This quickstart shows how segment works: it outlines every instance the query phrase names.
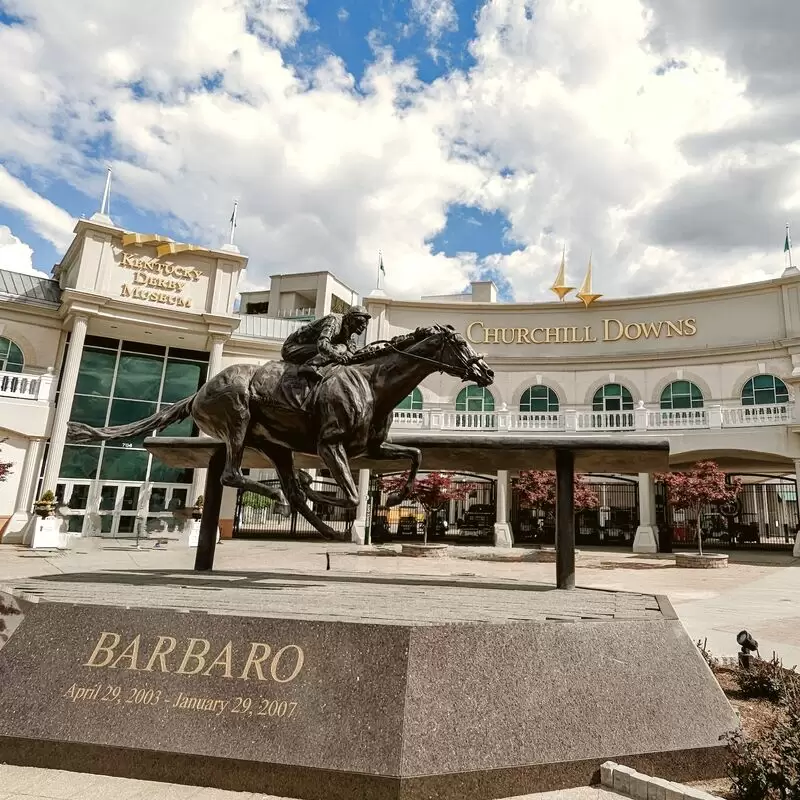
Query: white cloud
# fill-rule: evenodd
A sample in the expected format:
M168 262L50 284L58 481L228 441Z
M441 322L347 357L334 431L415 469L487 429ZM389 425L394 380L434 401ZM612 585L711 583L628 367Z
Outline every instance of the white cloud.
M33 267L33 249L13 234L8 226L0 225L0 269L23 273L32 274L44 277L49 277Z
M31 228L38 234L58 248L65 249L71 241L75 220L65 211L29 188L26 184L12 175L0 163L0 205L21 212L26 218Z
M344 7L340 7L337 12L337 17L340 22L346 22L349 18L350 15L348 10Z
M120 0L5 0L10 12L26 17L26 26L0 27L0 69L17 77L0 85L0 160L34 170L40 178L59 177L98 197L95 141L107 141L114 154L114 192L146 211L173 216L197 240L217 245L224 238L232 196L241 198L237 243L251 258L247 279L255 286L275 272L328 269L363 293L374 286L376 251L383 249L389 293L403 297L459 291L477 268L496 267L511 280L520 299L546 296L566 240L571 276L579 280L592 249L596 288L606 296L682 288L781 274L783 224L800 203L796 124L786 113L778 131L758 123L761 108L736 51L736 30L707 45L705 30L719 30L710 22L687 32L649 6L669 7L660 0L617 0L610 4L574 0L490 0L479 9L469 71L450 70L430 86L420 83L412 63L398 62L390 49L376 46L374 61L359 86L334 54L307 75L288 65L280 50L312 25L303 0L141 0L133 6ZM522 251L478 261L471 253L450 258L432 252L430 240L442 230L453 202L505 212ZM72 219L4 170L0 174L0 202L22 211L42 235L62 248L69 242ZM414 2L412 9L432 40L458 25L451 1ZM759 78L762 85L781 68L772 62ZM776 217L774 250L770 242L771 218ZM730 145L730 131L744 132Z
M430 38L434 41L438 40L444 32L456 30L458 26L458 20L452 0L412 0L412 16L424 26Z

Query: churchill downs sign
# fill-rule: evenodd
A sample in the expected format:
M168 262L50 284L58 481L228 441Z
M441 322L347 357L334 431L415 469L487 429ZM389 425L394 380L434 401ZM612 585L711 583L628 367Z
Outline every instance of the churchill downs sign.
M120 266L125 269L132 270L134 274L130 283L122 284L120 295L126 298L132 298L180 308L191 308L193 299L184 295L188 284L199 282L202 273L198 269L144 256L135 256L128 252L121 251Z
M466 337L470 342L478 344L563 344L605 342L613 342L624 340L656 339L694 336L697 332L696 322L695 318L649 322L626 322L618 319L610 318L601 320L601 326L597 330L593 325L546 327L489 327L482 321L471 322L466 328Z

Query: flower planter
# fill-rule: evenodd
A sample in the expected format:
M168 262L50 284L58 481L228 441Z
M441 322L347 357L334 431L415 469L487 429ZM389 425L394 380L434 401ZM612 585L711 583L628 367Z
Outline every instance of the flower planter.
M706 554L692 553L675 553L675 560L676 566L682 568L707 569L726 568L728 565L728 555L719 553Z
M448 556L449 545L445 544L401 544L401 555L405 556L423 558L444 558Z

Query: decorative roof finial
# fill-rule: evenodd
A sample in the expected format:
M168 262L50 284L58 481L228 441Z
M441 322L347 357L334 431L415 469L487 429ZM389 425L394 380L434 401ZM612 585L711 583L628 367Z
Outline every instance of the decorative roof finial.
M570 287L565 285L565 243L562 252L562 257L558 273L551 289L558 297L563 302L565 298L576 287Z
M587 271L582 284L576 296L577 297L582 300L586 308L587 308L596 300L602 297L602 294L594 293L592 291L592 258L590 254Z

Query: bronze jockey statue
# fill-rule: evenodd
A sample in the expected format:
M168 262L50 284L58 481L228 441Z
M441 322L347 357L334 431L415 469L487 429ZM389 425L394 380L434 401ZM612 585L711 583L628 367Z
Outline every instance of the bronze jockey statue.
M285 339L280 355L285 362L302 365L298 373L308 377L313 382L320 380L319 368L331 364L347 364L358 348L356 337L365 331L371 316L363 306L357 305L350 308L345 314L331 313L307 324L292 333Z

